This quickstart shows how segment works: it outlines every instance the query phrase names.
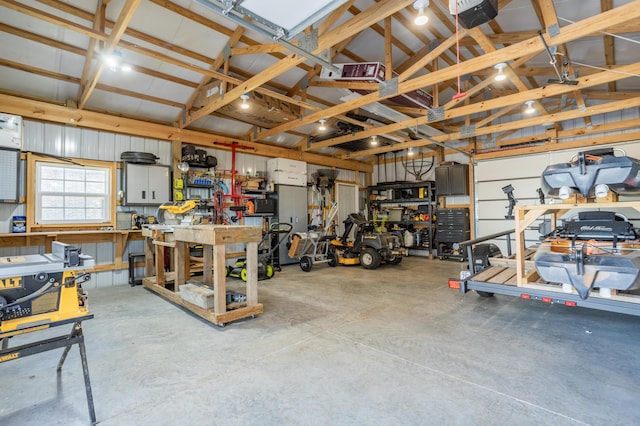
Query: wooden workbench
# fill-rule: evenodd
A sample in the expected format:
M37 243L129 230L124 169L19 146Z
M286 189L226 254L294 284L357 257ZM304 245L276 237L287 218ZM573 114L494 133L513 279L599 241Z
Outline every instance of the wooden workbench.
M143 286L184 307L212 323L222 326L229 322L262 313L263 305L258 302L257 284L258 280L258 245L262 237L261 228L252 226L202 225L184 226L179 225L171 227L150 227L142 231L147 239L146 249L147 253L147 277L143 279ZM229 309L226 303L226 244L246 243L247 274L246 289L246 305ZM203 282L214 287L214 309L205 309L184 300L180 297L179 288L190 278L189 244L203 244ZM164 250L168 247L173 248L174 272L165 272L164 263ZM170 280L174 280L173 291L165 287L165 283ZM155 265L149 263L155 253Z
M77 230L75 231L48 231L17 233L6 233L0 234L0 247L24 247L39 246L44 247L44 253L50 253L52 249L52 242L57 241L69 244L97 243L112 242L114 247L114 263L97 265L87 270L87 272L101 272L105 271L127 269L129 263L123 261L123 255L129 241L136 240L142 240L143 236L140 230Z

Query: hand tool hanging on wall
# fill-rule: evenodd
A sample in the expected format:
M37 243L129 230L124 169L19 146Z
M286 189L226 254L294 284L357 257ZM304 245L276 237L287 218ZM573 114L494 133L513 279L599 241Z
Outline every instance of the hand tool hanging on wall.
M229 147L231 148L232 156L231 177L231 194L225 194L226 197L231 197L233 204L229 209L235 212L235 216L231 220L236 221L242 218L242 212L246 209L242 202L243 198L244 198L241 193L241 181L239 186L236 183L236 149L256 150L251 146L240 145L236 142L229 143L223 142L214 142L214 145L219 145Z

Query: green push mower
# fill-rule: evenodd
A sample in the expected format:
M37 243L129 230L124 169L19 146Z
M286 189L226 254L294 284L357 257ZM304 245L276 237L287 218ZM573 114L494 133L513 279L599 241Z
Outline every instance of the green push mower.
M287 240L293 228L292 224L275 222L270 225L269 231L264 234L262 239L258 245L258 280L263 280L272 278L275 272L273 261L273 255L284 241ZM226 272L226 277L232 277L239 278L243 281L247 281L247 258L238 258L234 264L227 267Z

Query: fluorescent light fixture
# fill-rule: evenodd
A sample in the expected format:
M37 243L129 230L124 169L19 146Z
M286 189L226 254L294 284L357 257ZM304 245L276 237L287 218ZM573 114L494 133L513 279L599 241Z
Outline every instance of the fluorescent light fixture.
M429 5L429 0L416 0L412 6L419 11L414 20L415 25L420 26L425 25L428 21L428 17L423 10Z
M534 101L533 100L529 100L525 102L525 103L527 107L524 112L527 114L531 114L535 112L536 111L534 107L533 106Z
M319 122L318 130L321 131L325 131L326 129L325 122L326 124L327 119L320 119Z
M497 64L493 67L498 70L498 74L495 76L495 81L502 81L506 79L506 75L504 74L503 69L507 67L507 64L504 62L502 62Z
M249 96L248 94L244 94L240 96L240 98L242 101L241 105L239 106L243 109L249 109L250 106L248 102L249 98Z

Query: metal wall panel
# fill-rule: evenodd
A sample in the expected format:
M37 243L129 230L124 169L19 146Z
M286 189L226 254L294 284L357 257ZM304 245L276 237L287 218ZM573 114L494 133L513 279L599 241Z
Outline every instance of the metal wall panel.
M68 127L65 132L64 145L64 152L67 157L77 158L82 156L81 148L82 142L82 129L75 127Z
M63 144L64 135L63 126L58 125L54 124L46 124L44 130L44 141L43 153L56 156L64 156L64 142Z
M45 123L26 120L23 120L24 129L23 130L23 151L40 152L44 152L44 131Z
M115 134L108 132L99 132L98 138L98 142L97 159L108 161L113 161L112 159L115 155L114 149L115 147Z

